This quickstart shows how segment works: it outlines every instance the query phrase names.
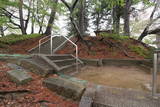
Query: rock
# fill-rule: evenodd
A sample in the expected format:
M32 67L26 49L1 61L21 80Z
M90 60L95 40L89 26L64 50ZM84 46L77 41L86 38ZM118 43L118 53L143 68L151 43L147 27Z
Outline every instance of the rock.
M33 79L32 78L26 71L15 70L11 70L13 71L7 71L7 73L10 79L14 82L18 84L25 84Z
M43 81L44 85L49 89L55 92L60 95L65 96L63 97L69 98L75 100L80 100L81 97L85 89L84 85L80 84L64 78L58 77L54 77L56 78L49 78Z

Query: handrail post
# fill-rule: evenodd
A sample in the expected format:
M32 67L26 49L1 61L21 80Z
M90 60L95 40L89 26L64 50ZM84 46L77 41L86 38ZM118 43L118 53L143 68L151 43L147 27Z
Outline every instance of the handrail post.
M41 41L49 37L50 36L45 36L45 37L39 40L39 46L38 44L39 47L39 51L38 49L40 55L41 50Z
M66 39L76 47L76 70L78 73L78 46L73 42L69 39L67 38L68 37L62 36Z
M51 38L50 43L50 49L51 47L50 52L51 50L50 54L52 55L53 51L52 53L53 46L53 42L52 44L53 40L52 41L53 37L54 36L49 37Z
M158 60L158 53L154 53L154 57L153 66L154 70L153 71L152 86L152 96L154 97L156 95L157 89L157 66L158 62L157 64Z

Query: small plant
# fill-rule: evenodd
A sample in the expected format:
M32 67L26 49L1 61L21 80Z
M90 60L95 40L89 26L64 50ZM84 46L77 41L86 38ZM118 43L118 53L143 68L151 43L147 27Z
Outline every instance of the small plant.
M89 51L89 55L90 54L94 56L96 55L96 52L94 51Z

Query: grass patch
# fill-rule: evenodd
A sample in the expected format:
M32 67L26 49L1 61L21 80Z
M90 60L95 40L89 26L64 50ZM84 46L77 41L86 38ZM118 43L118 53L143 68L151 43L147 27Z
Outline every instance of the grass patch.
M43 35L37 34L23 35L18 35L12 34L4 37L0 37L0 42L1 44L0 45L5 44L10 45L15 43L21 41L29 39L39 37Z
M151 49L147 49L143 46L138 46L132 45L128 47L130 48L129 49L134 52L141 56L143 56L145 58L152 58L152 50Z
M100 33L99 36L110 38L114 39L115 40L128 40L129 38L129 36L125 36L116 34L106 33Z

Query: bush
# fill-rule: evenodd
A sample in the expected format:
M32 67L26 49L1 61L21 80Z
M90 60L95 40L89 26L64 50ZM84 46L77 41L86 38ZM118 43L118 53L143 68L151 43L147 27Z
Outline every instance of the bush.
M147 49L143 46L138 46L132 45L128 47L132 50L130 51L132 51L138 54L139 55L144 57L145 58L151 58L152 56L152 50L151 49Z
M3 37L0 38L0 43L2 44L6 44L10 45L15 43L21 41L33 38L40 37L41 35L40 34L36 34L24 35L18 35L13 34Z
M100 33L99 37L100 36L114 39L115 40L128 40L129 38L129 36L125 36L116 34L106 33Z

